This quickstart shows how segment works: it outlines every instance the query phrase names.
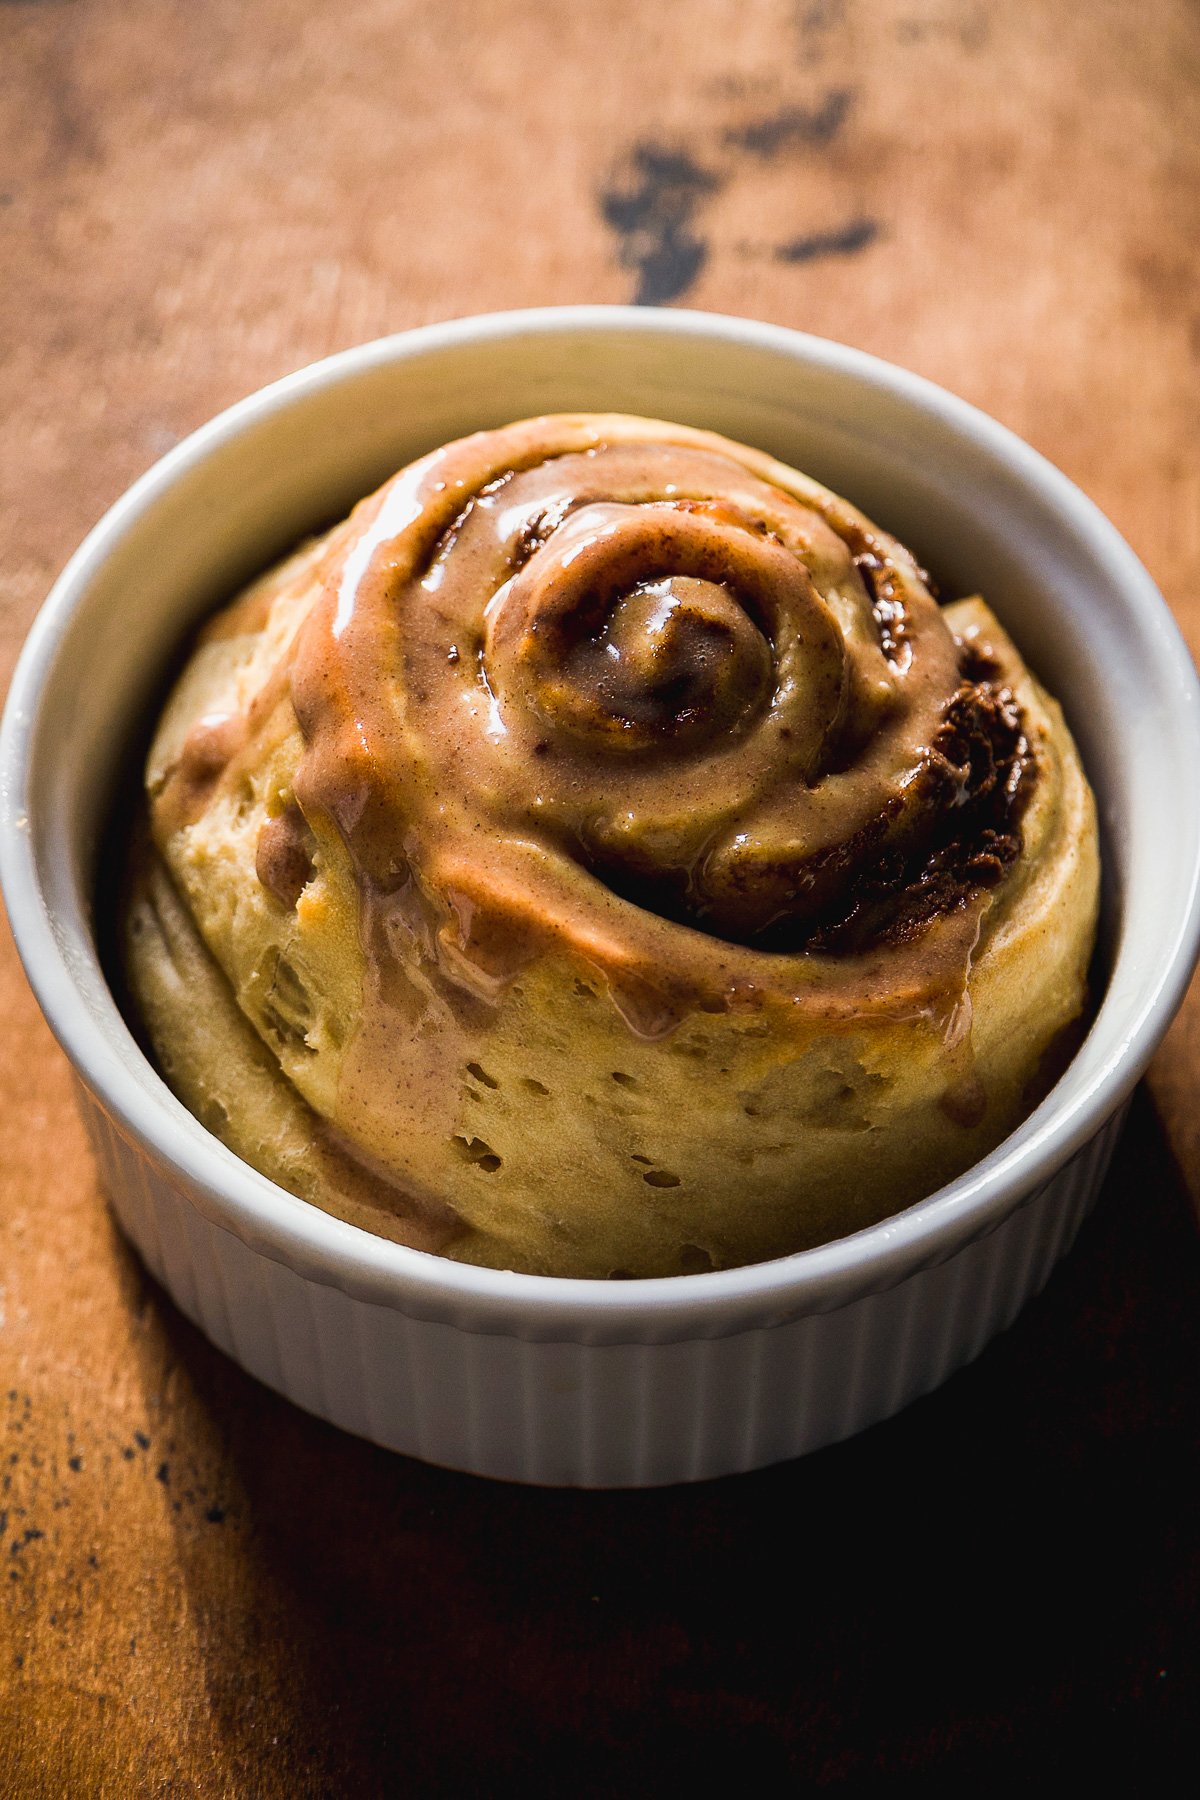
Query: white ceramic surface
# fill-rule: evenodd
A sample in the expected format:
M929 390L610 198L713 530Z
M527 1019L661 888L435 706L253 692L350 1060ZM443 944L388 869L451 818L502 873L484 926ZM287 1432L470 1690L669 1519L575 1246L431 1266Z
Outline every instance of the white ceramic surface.
M62 574L35 625L15 676L0 738L0 876L19 949L46 1016L75 1067L105 1180L124 1228L187 1314L251 1371L314 1412L387 1445L446 1464L519 1480L618 1485L691 1479L758 1465L838 1439L894 1411L974 1355L1044 1281L1094 1197L1127 1098L1178 1005L1198 952L1200 817L1184 800L1176 772L1200 762L1200 690L1186 649L1150 578L1111 526L1065 478L1000 426L926 382L846 348L745 321L689 313L590 308L501 315L428 328L347 352L278 383L223 414L159 462L106 516ZM119 773L189 625L302 534L330 520L407 458L461 432L540 410L627 409L709 426L772 451L844 492L904 540L957 592L981 588L1066 709L1099 797L1104 842L1106 990L1085 1045L1050 1098L991 1157L920 1205L855 1237L765 1265L673 1280L595 1284L468 1268L383 1242L305 1206L238 1161L179 1106L137 1049L104 981L91 926L97 844Z

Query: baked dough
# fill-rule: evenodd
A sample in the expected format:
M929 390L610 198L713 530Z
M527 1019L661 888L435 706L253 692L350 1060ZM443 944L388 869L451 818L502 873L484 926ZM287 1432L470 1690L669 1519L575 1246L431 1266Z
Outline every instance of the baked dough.
M204 629L162 714L147 764L148 817L124 914L128 978L163 1072L184 1103L246 1160L304 1199L389 1237L471 1263L586 1277L680 1274L769 1258L842 1236L909 1205L976 1161L1018 1124L1084 1007L1099 893L1095 805L1062 716L979 597L939 607L912 555L843 500L762 454L706 432L620 415L558 415L460 439L403 470L334 530L262 578Z

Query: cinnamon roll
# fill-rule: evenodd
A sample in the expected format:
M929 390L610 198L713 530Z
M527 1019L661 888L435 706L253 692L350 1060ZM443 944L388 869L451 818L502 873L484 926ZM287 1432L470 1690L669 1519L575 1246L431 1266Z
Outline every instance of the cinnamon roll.
M1022 1119L1083 1012L1097 910L1098 862L1094 802L1061 713L979 597L940 606L911 554L843 499L763 454L706 432L623 415L560 415L467 436L406 467L331 532L261 579L204 629L159 722L147 766L148 826L124 915L129 979L160 1066L184 1102L241 1156L308 1201L415 1247L487 1265L591 1278L685 1273L777 1256L854 1231L923 1197L989 1150Z

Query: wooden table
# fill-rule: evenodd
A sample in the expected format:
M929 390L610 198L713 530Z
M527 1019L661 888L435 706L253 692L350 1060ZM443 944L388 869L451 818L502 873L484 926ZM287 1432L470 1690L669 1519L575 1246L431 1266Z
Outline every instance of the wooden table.
M1016 1328L940 1394L857 1442L788 1467L691 1490L594 1496L500 1488L391 1457L313 1422L252 1383L184 1323L114 1232L72 1109L66 1072L5 941L0 971L1 1320L0 1793L26 1795L666 1794L705 1773L753 1795L807 1789L1015 1794L1107 1771L1132 1792L1161 1793L1169 1754L1195 1759L1200 1258L1191 1207L1200 1195L1200 1008L1185 1008L1141 1095L1099 1210L1072 1257ZM976 0L441 0L258 0L12 0L0 5L0 596L5 670L52 578L86 529L139 471L223 404L338 347L429 319L527 303L641 299L755 315L847 340L923 372L990 410L1062 465L1129 536L1200 647L1197 360L1200 355L1200 12L1186 1Z

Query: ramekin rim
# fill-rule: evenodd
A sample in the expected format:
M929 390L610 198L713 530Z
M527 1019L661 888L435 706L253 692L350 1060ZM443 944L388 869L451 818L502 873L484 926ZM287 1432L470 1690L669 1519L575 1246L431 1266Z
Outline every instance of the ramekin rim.
M0 733L0 877L20 958L52 1030L86 1086L152 1159L181 1173L223 1227L287 1266L302 1263L308 1278L430 1317L469 1304L547 1321L568 1316L595 1325L706 1318L830 1309L843 1295L876 1293L984 1235L1051 1177L1096 1134L1132 1091L1182 1000L1200 945L1200 855L1148 990L1105 1062L1079 1094L1064 1102L1057 1090L995 1152L917 1205L848 1237L786 1257L707 1274L613 1283L477 1268L396 1245L309 1206L236 1158L181 1107L143 1058L152 1081L139 1083L81 997L44 900L24 805L38 696L73 612L99 569L132 527L184 474L253 422L302 401L309 392L384 364L451 346L548 331L626 330L638 335L717 336L809 361L904 399L977 446L1048 501L1109 567L1148 625L1153 619L1162 657L1186 689L1192 733L1200 750L1200 684L1178 627L1145 567L1103 513L1066 475L1007 427L934 382L851 346L751 319L682 309L661 312L621 306L578 306L491 313L438 322L351 347L286 375L227 407L158 460L114 502L68 561L35 620L14 672ZM113 1021L142 1058L112 999Z

